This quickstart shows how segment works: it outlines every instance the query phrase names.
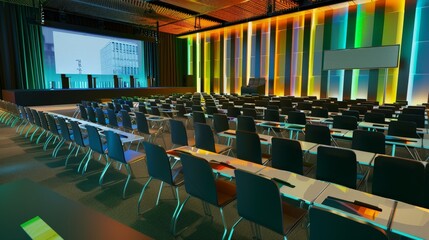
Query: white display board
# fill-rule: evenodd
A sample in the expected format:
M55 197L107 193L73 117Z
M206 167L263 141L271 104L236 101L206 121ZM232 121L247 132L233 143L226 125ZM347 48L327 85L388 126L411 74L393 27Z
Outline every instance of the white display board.
M324 50L323 70L355 69L369 69L392 68L398 67L399 53L400 45L390 45L392 46L370 47L358 48L352 49L330 50Z

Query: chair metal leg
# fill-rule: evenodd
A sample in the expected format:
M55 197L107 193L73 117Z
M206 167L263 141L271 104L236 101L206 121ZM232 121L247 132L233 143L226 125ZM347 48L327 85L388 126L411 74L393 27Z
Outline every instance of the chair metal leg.
M224 215L223 210L223 208L222 207L218 208L220 209L220 213L221 215L222 221L224 228L224 232L222 238L223 239L225 239L226 236L228 231L227 226Z
M27 131L25 135L25 138L27 138L30 131L34 126L32 123L29 128L28 127Z
M175 195L176 193L177 204L171 220L170 227L171 229L169 230L173 231L173 226L176 214L178 213L178 211L180 204L179 190L178 187L175 187Z
M65 167L67 167L68 161L70 157L76 148L76 145L74 144L72 149L67 156L65 162Z
M19 135L23 135L22 134L24 130L27 126L29 123L30 122L26 122L24 126L23 125L20 131Z
M113 161L109 161L106 165L102 172L100 176L99 183L101 186L103 181L104 176L112 162Z
M52 157L57 157L57 155L60 149L64 144L66 141L65 139L61 139L58 143L54 149L53 154L52 152Z
M391 155L394 156L395 156L396 149L396 145L394 145L396 144L392 145L392 151Z
M93 154L89 155L87 160L84 166L82 171L82 175L85 173L89 164L89 162L92 156L92 155ZM99 159L100 161L100 156Z
M16 127L16 133L18 133L21 127L24 126L25 126L26 122L27 121L22 120L20 124Z
M257 224L255 224L255 230L257 235L257 239L262 239L262 234L261 233L260 226Z
M173 228L173 232L172 232L175 237L176 235L176 231L177 221L180 214L184 206L189 199L190 197L190 195L188 195L188 196L181 205L178 210L174 220Z
M38 127L37 126L34 132L33 132L30 138L30 142L31 140L32 142L35 135L38 131L40 128Z
M78 148L76 152L75 151L75 156L76 158L79 153L81 148L81 147L82 146L78 145Z
M143 187L141 192L139 198L137 206L138 214L141 214L140 209L140 204L145 191L145 190L149 184L152 180L154 178L150 177Z
M159 189L157 198L156 202L156 206L158 206L160 197L162 192L164 182L162 181L161 181Z
M229 240L231 240L236 226L242 221L243 217L240 217L234 224L231 229L230 232L228 239Z
M130 166L129 164L125 164L125 167L128 173L127 179L124 186L123 191L122 198L125 199L126 188L127 188L129 181L131 177L131 171Z
M211 220L213 221L213 217L211 212L210 205L206 202L202 201L204 212L206 216L208 216L212 218Z
M47 146L48 146L52 138L54 137L53 134L50 133L50 134L45 142L44 147L43 145L43 150L46 151L47 150Z
M46 131L44 128L41 134L40 134L36 141L36 144L39 144L41 138L46 132Z
M80 172L81 166L82 168L84 162L85 162L86 159L91 157L92 153L92 151L94 150L90 149L89 150L82 159L78 167L77 173L78 172ZM82 174L84 173L82 170ZM89 161L88 159L87 161Z

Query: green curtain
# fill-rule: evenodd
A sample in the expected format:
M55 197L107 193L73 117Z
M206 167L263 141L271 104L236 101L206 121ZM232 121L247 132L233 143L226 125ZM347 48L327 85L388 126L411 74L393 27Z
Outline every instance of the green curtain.
M43 67L43 46L41 26L35 23L40 13L38 8L23 6L2 2L0 5L0 46L1 58L0 73L1 89L44 89L45 85Z
M143 45L144 53L143 52L144 59L144 63L145 73L148 77L157 79L156 80L155 85L151 87L154 87L159 86L159 82L158 61L158 44L154 42L149 41L145 41L143 42L144 46Z

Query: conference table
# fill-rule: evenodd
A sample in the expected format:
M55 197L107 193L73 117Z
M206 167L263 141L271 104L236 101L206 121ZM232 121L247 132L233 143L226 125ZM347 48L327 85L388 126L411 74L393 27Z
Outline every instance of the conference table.
M236 158L225 155L219 154L201 149L195 147L185 146L175 148L167 151L167 154L177 159L180 159L180 154L184 153L186 154L190 154L197 157L204 159L210 163L215 172L223 176L228 177L235 177L234 169L238 168L254 173L256 173L263 169L265 166Z
M361 220L367 222L369 222L385 230L389 230L392 218L397 204L395 200L390 199L378 196L368 193L352 189L336 184L330 183L328 187L319 195L313 203L316 206L342 212L347 215ZM331 205L327 205L327 199L332 197L344 201L340 201L344 206L346 202L356 203L359 206L355 213L349 213L346 208L342 210ZM363 207L366 205L372 206L375 208L379 208L380 212L366 207Z
M69 121L73 121L78 122L80 128L84 129L84 126L87 125L95 127L99 130L99 132L102 136L104 131L111 131L116 133L120 135L120 138L123 144L126 143L131 143L136 141L139 142L144 140L144 137L142 136L123 131L113 128L105 126L95 123L88 121L83 120L52 112L45 112L55 117L60 117L65 119Z
M358 127L366 129L381 130L388 130L389 124L375 123L363 121L358 123ZM417 128L417 129L416 133L420 134L424 134L428 133L429 129L425 128Z
M282 195L288 198L303 202L309 205L313 203L316 198L328 187L329 183L311 178L291 172L277 169L270 167L266 167L257 173L260 175L267 177L279 182L279 190Z
M398 202L395 211L392 221L391 227L391 231L396 234L401 235L413 239L429 239L429 209L424 208L416 206L401 202Z
M282 129L290 131L290 135L289 138L292 139L293 137L293 132L297 132L297 133L306 131L305 130L305 125L301 124L289 123L283 122L263 121L257 120L259 121L255 121L256 125L257 126L274 129L275 128ZM334 128L330 127L330 132L332 137L336 137L340 138L345 136L344 135L350 131L350 130ZM296 139L298 139L298 134L296 134Z
M386 135L385 138L385 144L392 145L392 151L391 155L395 157L396 151L396 147L399 146L405 147L418 148L429 149L428 142L427 144L427 139L402 137L398 136ZM344 136L344 138L348 139L352 139L353 137L353 132L355 131L348 131ZM419 157L418 152L415 152L416 156L413 155L411 156L417 160L421 160L420 155Z
M27 179L22 179L0 185L0 197L1 201L0 208L0 230L2 239L32 239L41 234L46 234L49 236L59 236L64 239L78 239L82 240L105 239L152 239L143 234L79 203L66 198L55 192L39 184ZM32 238L27 234L24 228L32 234ZM46 235L43 239L48 239Z
M280 194L285 197L296 200L301 202L301 207L304 202L311 207L312 205L332 210L338 211L349 217L358 219L362 221L371 223L385 230L397 234L415 239L429 239L429 209L416 206L353 189L336 184L318 180L287 171L277 169L267 166L257 164L232 157L211 152L193 147L184 146L167 151L169 155L179 159L181 153L191 154L204 159L210 163L214 172L229 178L234 178L234 169L242 169L264 177L269 178L278 183ZM332 200L333 200L341 205L331 205Z
M295 140L298 141L300 143L302 151L307 152L309 151L317 145L316 143L308 142L299 140ZM272 138L275 136L260 134L258 134L260 141L262 145L272 145ZM219 132L217 135L221 137L224 137L230 139L235 139L236 137L236 130L225 130L227 131Z

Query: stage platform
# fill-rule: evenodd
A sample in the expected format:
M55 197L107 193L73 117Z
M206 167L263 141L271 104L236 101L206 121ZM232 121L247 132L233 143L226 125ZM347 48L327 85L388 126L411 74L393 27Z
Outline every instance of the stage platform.
M122 88L114 89L110 88L106 89L58 89L48 90L50 89L42 90L2 90L2 98L7 101L15 103L19 105L26 106L54 105L63 104L79 103L83 100L94 101L100 101L101 99L112 98L119 98L123 96L130 97L139 96L137 97L142 97L159 94L160 95L168 95L174 93L180 93L195 92L195 87L153 87L149 88Z

